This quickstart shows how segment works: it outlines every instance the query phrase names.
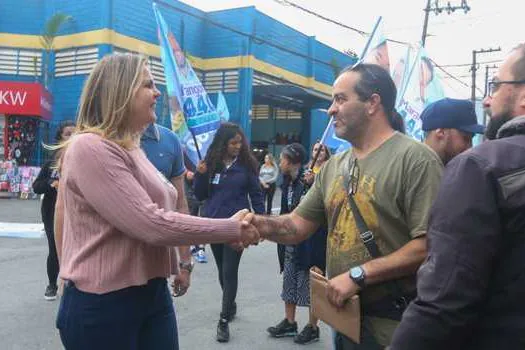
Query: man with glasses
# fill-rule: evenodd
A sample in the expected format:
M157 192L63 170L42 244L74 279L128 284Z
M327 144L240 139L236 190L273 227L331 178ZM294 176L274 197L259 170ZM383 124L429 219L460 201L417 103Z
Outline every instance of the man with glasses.
M425 133L425 143L437 153L445 166L453 157L472 147L472 139L475 134L482 134L485 128L481 125L477 124L477 119L473 104L467 100L444 98L433 103L426 107L421 116L422 124L422 128Z
M340 333L335 336L336 349L355 349L376 350L388 345L406 305L415 293L415 272L426 257L426 229L428 212L439 185L442 165L437 155L424 145L394 130L391 125L395 115L396 88L388 72L376 65L360 64L343 71L334 83L332 104L328 112L333 117L336 135L352 143L352 149L332 157L318 174L312 187L298 207L290 214L274 217L256 216L253 221L262 237L284 244L295 244L308 238L324 222L328 222L327 256L328 298L336 307L342 307L347 300L356 294L360 295L363 315L361 343L357 344ZM360 214L350 208L354 202Z
M525 349L525 44L520 44L504 61L491 84L491 94L484 101L484 107L490 110L491 118L487 131L488 141L456 157L447 165L439 192L431 213L428 232L429 256L418 272L418 296L407 309L392 341L391 350L475 350L503 349L508 350Z

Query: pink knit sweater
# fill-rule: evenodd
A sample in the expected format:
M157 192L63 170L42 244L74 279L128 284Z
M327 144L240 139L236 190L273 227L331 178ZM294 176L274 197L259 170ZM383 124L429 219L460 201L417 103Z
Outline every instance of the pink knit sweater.
M176 189L154 168L140 148L128 151L114 143L94 134L81 134L74 137L64 156L59 191L64 204L63 236L60 277L74 282L78 289L87 292L101 294L131 286L144 285L150 279L157 277L166 277L170 275L172 259L169 246L238 241L240 237L240 223L233 219L209 219L180 214L173 211L177 196Z

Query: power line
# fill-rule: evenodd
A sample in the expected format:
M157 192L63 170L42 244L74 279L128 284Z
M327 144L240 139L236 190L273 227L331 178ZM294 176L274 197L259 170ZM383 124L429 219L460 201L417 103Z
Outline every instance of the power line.
M193 17L200 19L213 25L223 29L228 30L239 35L252 39L256 44L265 44L280 50L312 61L318 63L323 64L332 68L333 64L330 62L326 62L310 56L292 50L280 45L276 44L252 34L243 32L229 26L219 23L208 18L191 12L175 6L166 2L162 0L156 0L156 3L163 6L180 12Z
M450 78L454 80L460 84L466 87L471 88L472 86L466 83L453 75L446 70L441 66L436 63L433 59L429 58L429 59L434 65L434 66L442 71ZM476 87L476 88L480 93L484 93L480 89Z
M320 14L314 11L303 7L291 1L287 0L273 0L282 5L287 6L291 6L323 20L358 33L364 36L370 35L371 34L361 30L347 25L338 21L332 19ZM412 46L410 43L393 39L387 38L388 41L396 43L405 45Z
M455 64L443 65L440 67L464 67L468 66L471 67L472 65L472 63L465 63L463 64ZM503 61L501 60L489 60L491 61L478 62L478 64L486 64L499 63Z

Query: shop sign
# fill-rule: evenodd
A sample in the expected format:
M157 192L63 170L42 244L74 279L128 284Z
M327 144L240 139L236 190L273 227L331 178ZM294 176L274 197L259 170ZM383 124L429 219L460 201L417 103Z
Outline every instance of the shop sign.
M50 93L44 89L42 85L38 83L12 82L8 81L0 81L0 114L13 115L38 116L46 119L50 119L52 114L52 97Z

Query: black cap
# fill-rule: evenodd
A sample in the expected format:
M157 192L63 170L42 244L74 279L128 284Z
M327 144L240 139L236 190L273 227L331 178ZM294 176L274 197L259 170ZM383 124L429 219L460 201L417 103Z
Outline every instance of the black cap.
M485 127L477 123L477 118L473 103L467 100L454 99L450 98L444 98L433 103L427 106L421 115L422 125L423 131L429 131L441 128L446 128L457 129L466 132L480 134L484 133Z

